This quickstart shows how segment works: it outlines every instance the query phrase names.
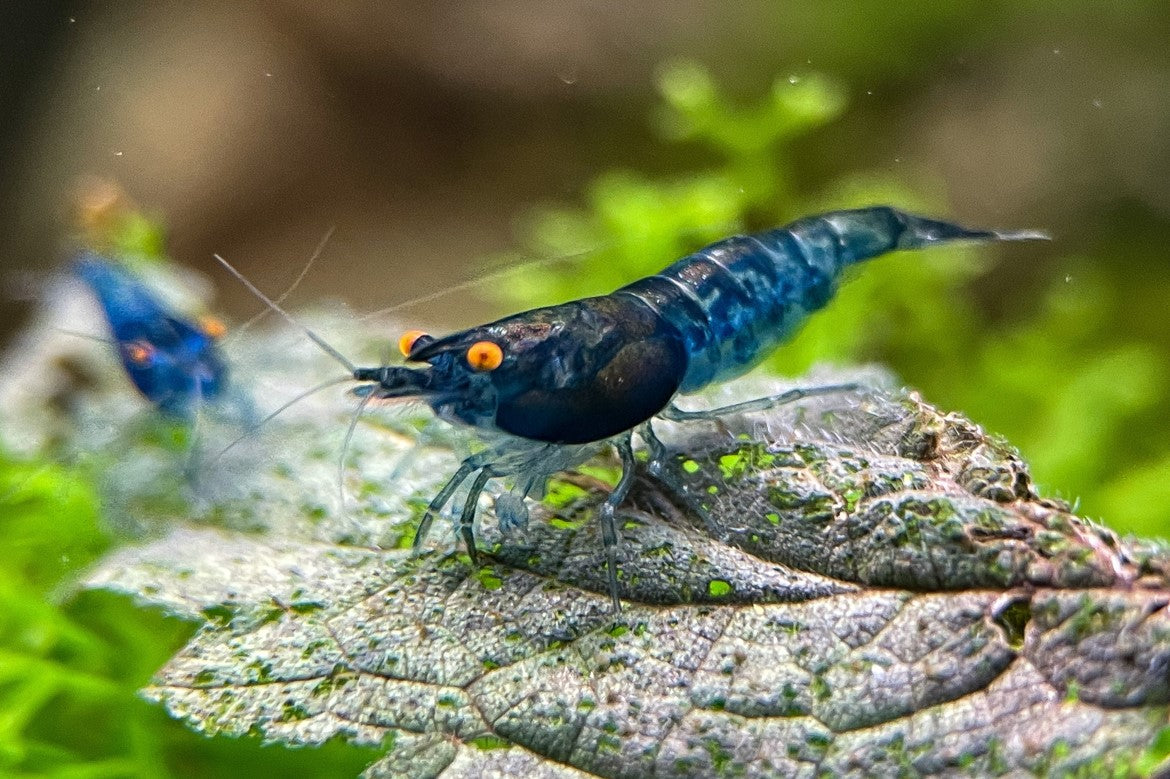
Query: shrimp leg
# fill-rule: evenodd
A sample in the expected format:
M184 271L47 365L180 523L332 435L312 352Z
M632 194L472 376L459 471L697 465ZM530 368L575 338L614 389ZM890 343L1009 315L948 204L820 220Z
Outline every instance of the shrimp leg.
M412 547L418 550L425 540L433 521L435 515L440 512L458 488L469 475L480 467L474 455L464 460L454 474L429 504L417 528Z
M863 385L856 383L839 384L793 389L774 395L711 409L692 411L680 409L672 403L660 412L659 416L670 421L683 422L716 419L723 416L771 409L782 405L813 397L843 393L855 392L863 389Z
M637 430L649 449L648 469L653 477L660 478L665 474L665 464L668 457L668 451L666 446L653 430L652 418L641 425Z
M718 420L727 415L765 410L812 397L859 391L864 386L855 382L793 389L778 394L707 410L689 411L680 409L672 403L657 416L670 421L681 422L708 420ZM691 499L687 489L671 472L666 466L669 455L667 447L654 432L651 418L638 429L649 450L648 470L654 478L671 492L696 516L700 519L707 531L714 537L718 537L721 531L701 504Z
M629 435L614 443L622 462L622 474L617 485L602 504L598 512L601 523L603 543L606 559L608 586L611 601L612 613L617 614L621 612L617 575L617 556L618 538L615 517L616 508L624 501L633 483L635 472L635 461Z
M712 520L701 504L691 499L687 489L666 465L670 455L668 448L655 433L652 426L652 420L648 420L637 430L649 449L647 469L651 477L670 492L676 500L692 514L700 519L709 534L713 537L719 537L720 529Z
M479 473L476 477L467 496L460 518L460 531L473 565L478 565L478 553L474 533L473 525L479 499L488 481L493 475L490 469L485 467Z

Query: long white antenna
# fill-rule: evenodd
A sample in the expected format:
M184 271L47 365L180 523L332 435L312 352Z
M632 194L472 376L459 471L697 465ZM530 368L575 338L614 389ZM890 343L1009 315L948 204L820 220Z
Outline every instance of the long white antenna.
M333 386L352 381L352 376L345 376L323 382L300 393L282 405L255 424L250 426L244 433L232 441L214 456L209 465L213 465L217 462L233 448L263 428L266 424L287 409L302 400L318 392Z
M283 291L275 301L278 305L283 303L298 287L305 278L317 260L322 254L327 244L336 230L337 225L331 225L317 245L309 259L291 285ZM230 335L233 339L239 337L269 313L269 309L263 309L241 325L233 329Z
M466 281L395 304L360 316L357 321L362 322L390 314L407 308L436 300L457 292L473 288L495 279L505 278L519 271L571 261L598 252L598 247L558 257L528 259L515 264L489 270Z
M368 405L374 398L373 393L363 397L356 410L346 432L341 453L338 460L337 485L340 504L339 508L340 514L344 517L346 513L345 504L345 489L344 484L345 464L349 449L358 423L362 414Z
M356 366L337 350L326 342L311 330L293 317L259 290L254 284L222 257L218 254L214 254L215 259L220 263L255 295L290 323L299 329L325 352L332 357L352 373L356 371Z
M552 257L528 257L512 264L488 269L466 281L429 293L424 294L360 316L357 321L362 322L397 312L404 309L439 299L453 293L474 288L486 282L507 277L517 272L537 268L576 261L613 247L613 242L603 242L588 248ZM689 236L711 230L730 231L740 227L737 222L723 222L696 227L685 234Z
M82 332L65 328L57 327L52 328L56 331L69 336L106 344L117 345L116 339L101 336Z

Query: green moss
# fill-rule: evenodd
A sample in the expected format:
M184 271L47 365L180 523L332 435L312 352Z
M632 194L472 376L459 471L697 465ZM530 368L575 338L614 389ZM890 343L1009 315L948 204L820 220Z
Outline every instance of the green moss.
M592 477L612 487L616 486L622 474L622 468L619 466L605 466L592 463L588 463L577 467L577 471L584 475Z
M667 557L673 552L674 546L669 542L665 542L660 545L648 548L642 552L642 557L653 558L660 558Z
M392 546L394 549L403 550L412 549L416 535L417 529L417 522L405 525L402 529L396 536Z
M1111 632L1111 627L1117 618L1109 604L1099 602L1087 594L1080 597L1078 610L1072 615L1066 624L1066 628L1070 630L1076 640L1080 641L1092 635Z
M805 743L810 746L818 750L826 750L831 743L831 736L825 733L817 731L809 731L805 737Z
M307 709L302 706L292 703L287 702L283 705L281 713L280 721L285 722L293 722L307 719L311 716Z
M310 614L325 608L324 602L309 600L299 600L290 604L289 607L294 613L303 615Z
M781 486L773 486L769 488L767 495L768 502L774 507L783 511L788 511L802 508L805 504L805 493L787 489Z
M255 683L265 683L274 681L271 664L258 659L246 664L246 669L252 672L252 681Z
M854 512L864 494L863 490L858 487L853 487L843 491L841 494L845 502L845 510L850 513Z
M499 590L503 585L503 581L501 577L495 569L486 567L478 570L476 575L481 585L488 590Z
M587 497L589 493L584 489L576 485L557 479L550 479L547 484L546 491L542 501L544 505L554 509L561 509Z
M715 739L706 739L703 743L706 750L711 760L712 769L716 775L725 775L731 763L732 757L731 753L726 750L721 742Z
M512 743L505 739L494 735L479 736L466 742L474 748L482 751L486 751L511 748Z
M1072 540L1064 534L1054 531L1044 530L1034 534L1036 549L1043 555L1047 557L1055 557L1067 553L1072 545Z
M743 452L737 452L724 455L720 457L718 462L722 477L726 480L731 480L740 478L747 469L748 459Z
M571 520L560 517L552 517L547 521L552 527L563 530L578 530L585 524L585 520Z
M622 743L620 739L608 733L603 733L598 736L596 744L597 751L600 753L621 754Z
M834 518L841 507L841 499L833 493L807 486L799 482L787 481L781 478L778 482L769 486L767 493L767 501L780 512L792 513L799 512L805 520L822 522ZM860 499L861 492L855 496Z
M1014 650L1018 651L1023 648L1026 635L1026 628L1032 616L1031 604L1026 600L1015 600L997 614L994 621L998 624L1004 632L1009 646Z
M1000 775L1008 772L1008 764L1003 754L1003 749L1001 741L998 737L993 737L988 741L987 748L987 765L990 772L995 775Z
M724 480L730 482L738 481L747 475L773 466L777 459L776 455L767 451L766 445L758 443L751 443L738 450L722 455L718 461L721 475Z
M713 597L719 598L729 596L734 590L732 584L724 580L714 579L708 582L708 593Z
M205 620L210 623L223 626L229 625L235 617L237 613L237 608L235 604L227 603L222 603L209 606L202 609L201 613Z

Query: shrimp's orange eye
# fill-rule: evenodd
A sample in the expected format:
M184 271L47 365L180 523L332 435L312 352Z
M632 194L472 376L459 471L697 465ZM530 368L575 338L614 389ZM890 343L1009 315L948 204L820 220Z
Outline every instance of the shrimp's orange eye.
M149 362L154 354L154 348L149 343L141 341L130 342L126 347L126 355L131 362L141 365Z
M480 341L475 343L468 349L466 357L469 364L475 371L491 371L499 367L503 360L503 352L500 346L490 341Z
M401 353L405 357L409 357L412 348L419 339L427 335L424 331L415 329L404 332L400 338L398 345Z
M221 320L211 316L204 316L199 319L199 323L201 328L205 334L214 339L218 339L222 337L226 334L227 328Z

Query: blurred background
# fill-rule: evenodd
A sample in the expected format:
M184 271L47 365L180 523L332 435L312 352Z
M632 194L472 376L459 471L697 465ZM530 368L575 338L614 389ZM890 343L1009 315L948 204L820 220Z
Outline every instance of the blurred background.
M435 291L520 260L588 253L570 263L468 290L405 313L403 320L441 330L515 310L611 289L733 230L769 227L815 210L887 202L980 226L1046 229L1051 244L929 252L871 264L768 368L794 375L817 361L884 363L941 408L960 410L1022 449L1044 494L1076 500L1080 511L1124 531L1167 537L1170 496L1170 265L1165 258L1170 222L1170 7L1163 3L927 1L897 3L675 2L600 5L582 0L356 3L345 5L289 0L249 3L102 3L43 0L0 8L0 285L0 339L9 339L36 304L38 281L62 263L75 243L77 198L97 181L116 182L166 236L168 255L216 281L216 307L238 321L257 311L256 301L212 266L212 252L224 254L268 291L291 282L330 226L336 230L296 301L338 298L365 312Z

